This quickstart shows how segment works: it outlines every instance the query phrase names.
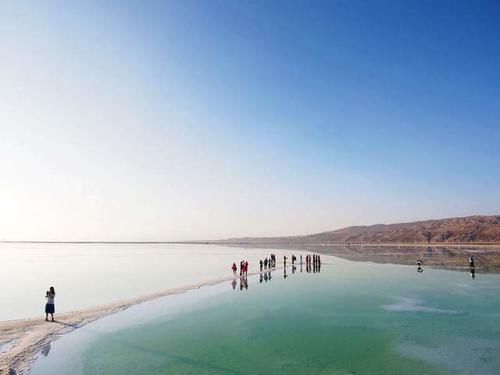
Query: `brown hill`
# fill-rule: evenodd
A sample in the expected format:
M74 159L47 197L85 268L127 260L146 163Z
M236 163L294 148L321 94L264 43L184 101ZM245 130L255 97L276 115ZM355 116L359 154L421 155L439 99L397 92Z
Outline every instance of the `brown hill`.
M464 243L485 244L500 243L500 215L498 216L478 216L462 217L393 224L380 224L368 226L354 226L332 231L300 236L276 237L255 238L251 237L228 239L214 242L219 243L262 244L324 244L347 243L453 243Z

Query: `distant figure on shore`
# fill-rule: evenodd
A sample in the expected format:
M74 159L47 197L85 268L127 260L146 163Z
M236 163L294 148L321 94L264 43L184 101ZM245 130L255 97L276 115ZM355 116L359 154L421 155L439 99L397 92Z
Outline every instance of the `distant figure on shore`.
M475 265L473 256L472 255L469 259L470 274L471 274L472 279L475 279Z
M55 304L55 297L56 293L55 292L54 287L50 287L49 291L46 291L46 295L45 297L47 300L45 307L46 318L45 321L48 321L48 316L50 313L51 317L51 321L54 322Z
M264 269L267 269L268 265L268 258L266 257L264 261Z
M286 263L287 257L286 254L283 258L284 263L284 267L286 267Z
M301 254L300 256L300 265L301 267L303 263L303 259Z
M419 268L422 264L422 261L419 257L417 260L417 265Z
M276 258L275 254L271 254L270 259L271 257L269 267L275 267L276 265Z
M292 264L292 266L295 265L295 262L297 258L296 257L293 253L291 258Z
M235 263L233 263L232 267L233 275L236 275L237 269L237 267Z

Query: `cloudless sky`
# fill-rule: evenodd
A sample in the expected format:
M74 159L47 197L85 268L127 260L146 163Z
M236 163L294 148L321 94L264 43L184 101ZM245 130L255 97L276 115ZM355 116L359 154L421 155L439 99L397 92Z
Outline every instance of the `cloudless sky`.
M348 226L478 214L500 214L500 4L496 1L181 1L99 1L71 2L5 1L0 3L0 240L164 240L209 239L249 235L256 236L304 234Z

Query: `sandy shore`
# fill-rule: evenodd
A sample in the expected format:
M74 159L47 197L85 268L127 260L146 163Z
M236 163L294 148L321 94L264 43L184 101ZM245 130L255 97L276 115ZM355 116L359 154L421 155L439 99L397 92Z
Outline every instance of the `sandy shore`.
M234 279L233 275L198 284L169 289L135 298L94 307L82 310L60 314L56 314L56 322L45 322L44 317L6 321L0 322L0 375L19 375L28 373L31 365L41 351L47 344L65 334L103 317L122 311L132 306L166 296L184 293L188 291ZM249 276L259 274L257 272L247 274Z

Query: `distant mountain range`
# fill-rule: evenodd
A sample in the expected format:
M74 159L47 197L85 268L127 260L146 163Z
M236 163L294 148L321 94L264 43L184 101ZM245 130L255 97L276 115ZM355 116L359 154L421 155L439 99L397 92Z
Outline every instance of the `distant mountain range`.
M480 244L500 244L500 215L496 216L478 216L460 217L403 223L393 224L381 224L366 226L353 226L331 231L307 235L279 237L253 237L235 238L216 241L211 241L215 243L250 244L311 244L368 243L372 244L381 243L385 244L400 243L446 243L457 244L461 243Z

